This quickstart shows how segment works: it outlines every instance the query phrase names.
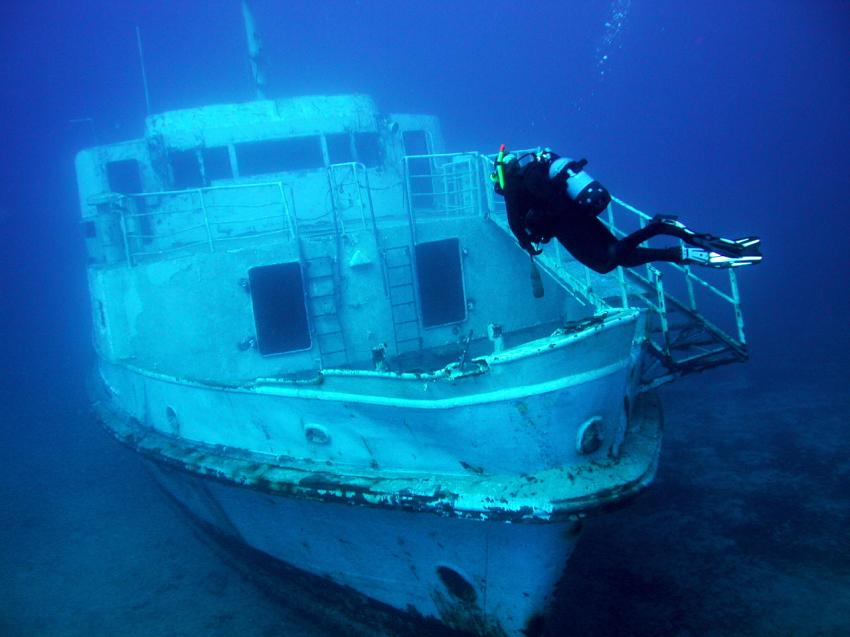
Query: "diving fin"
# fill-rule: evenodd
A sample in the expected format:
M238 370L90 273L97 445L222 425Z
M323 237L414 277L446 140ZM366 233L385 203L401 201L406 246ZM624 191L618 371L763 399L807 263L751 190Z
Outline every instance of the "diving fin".
M731 256L699 247L693 247L683 246L682 251L682 264L692 264L716 268L732 268L758 264L762 261L762 256L756 249L755 253L738 256Z
M757 257L761 258L760 247L760 239L756 237L746 237L741 239L733 240L706 234L693 234L693 236L685 239L687 243L711 252L716 252L731 258Z
M758 257L754 262L761 261L760 242L759 237L746 237L736 240L732 240L703 233L696 233L677 220L677 216L669 215L656 215L649 223L654 224L662 224L666 229L668 234L679 238L691 245L710 253L714 252L733 259L744 259Z

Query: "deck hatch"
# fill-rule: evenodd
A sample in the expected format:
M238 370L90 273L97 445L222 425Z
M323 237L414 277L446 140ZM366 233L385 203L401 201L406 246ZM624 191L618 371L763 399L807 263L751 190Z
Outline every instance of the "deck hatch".
M427 328L460 322L466 319L466 304L461 263L460 243L458 237L416 244L415 250L417 279L423 326Z
M307 316L301 266L297 262L254 267L249 270L249 279L259 352L263 355L279 354L309 349L312 345Z

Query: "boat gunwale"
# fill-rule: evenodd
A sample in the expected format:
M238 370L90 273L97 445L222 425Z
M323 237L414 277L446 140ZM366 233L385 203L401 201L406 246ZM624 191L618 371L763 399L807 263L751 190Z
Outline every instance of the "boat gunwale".
M275 456L233 447L203 444L166 434L119 410L109 399L106 387L97 384L89 390L94 393L93 410L101 425L120 442L150 461L232 486L251 489L278 496L436 514L461 518L521 523L557 522L619 507L643 491L653 480L659 459L663 418L659 397L654 392L642 393L634 407L634 416L616 458L595 459L577 467L558 467L533 474L489 475L472 472L468 475L359 469L357 474L314 461ZM535 498L539 491L553 485L552 498ZM610 474L597 489L587 488L606 471ZM583 482L586 493L572 498L569 493L582 487ZM618 470L627 475L617 477Z
M408 398L335 391L320 388L328 379L352 379L410 383L415 382L447 383L453 385L459 381L489 373L500 366L560 350L600 333L638 319L641 310L633 308L620 308L589 319L582 329L551 335L522 344L499 353L471 359L464 369L457 362L430 373L338 369L332 368L315 370L315 375L307 378L257 378L242 384L229 384L216 381L184 378L140 367L124 361L101 360L110 365L123 368L142 377L178 385L225 392L246 393L278 397L290 397L316 400L435 410L474 405L499 400L512 400L553 391L613 373L631 363L631 351L626 351L623 356L603 367L578 372L530 385L520 385L507 389L498 389L447 398ZM108 381L102 380L109 387Z

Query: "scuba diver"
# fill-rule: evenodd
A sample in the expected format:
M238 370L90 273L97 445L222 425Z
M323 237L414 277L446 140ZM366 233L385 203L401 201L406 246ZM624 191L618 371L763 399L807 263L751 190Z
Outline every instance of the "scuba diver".
M504 196L509 224L521 247L535 257L543 252L534 244L547 243L554 237L581 263L599 273L607 273L619 266L633 267L657 261L725 268L755 264L761 261L760 238L752 237L732 240L692 231L672 216L657 215L646 226L619 240L597 216L610 204L611 197L607 190L583 170L588 160L575 161L558 155L547 148L523 155L507 154L502 144L494 165L493 179L495 192ZM682 240L687 245L664 248L641 247L642 242L659 235L668 235Z

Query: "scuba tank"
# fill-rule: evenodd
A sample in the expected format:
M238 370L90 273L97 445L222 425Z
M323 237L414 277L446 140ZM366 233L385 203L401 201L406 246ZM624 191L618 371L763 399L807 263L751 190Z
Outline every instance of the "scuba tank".
M565 181L566 194L581 210L594 216L598 215L606 209L612 198L605 187L584 171L584 167L587 163L586 159L576 161L565 157L559 157L552 161L549 167L549 177L552 182Z

